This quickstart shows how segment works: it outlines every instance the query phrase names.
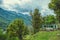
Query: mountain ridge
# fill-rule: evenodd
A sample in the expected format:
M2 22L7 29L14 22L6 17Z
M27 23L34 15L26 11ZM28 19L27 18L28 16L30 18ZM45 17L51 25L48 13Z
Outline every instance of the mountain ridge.
M20 18L24 20L25 24L30 25L31 23L29 19L31 19L31 18L28 14L27 16L21 13L17 13L13 11L8 11L1 8L0 7L0 24L2 24L4 23L1 23L2 20L6 22L3 22L7 24L6 26L12 21L18 18L19 20ZM27 19L27 17L28 17L28 18ZM3 25L0 25L1 26Z

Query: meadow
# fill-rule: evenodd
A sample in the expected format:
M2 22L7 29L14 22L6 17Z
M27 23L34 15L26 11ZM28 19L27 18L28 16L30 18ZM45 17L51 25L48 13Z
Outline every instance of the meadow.
M26 40L60 40L60 31L59 30L57 31L41 31L33 35L28 35L26 36Z

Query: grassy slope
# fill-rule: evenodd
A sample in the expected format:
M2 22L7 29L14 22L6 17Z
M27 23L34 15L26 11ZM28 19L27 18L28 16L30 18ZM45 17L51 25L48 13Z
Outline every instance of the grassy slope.
M57 36L57 33L58 35L60 31L53 31L49 32L45 31L41 31L37 33L36 34L31 36L32 35L28 36L27 35L27 40L60 40L60 36Z

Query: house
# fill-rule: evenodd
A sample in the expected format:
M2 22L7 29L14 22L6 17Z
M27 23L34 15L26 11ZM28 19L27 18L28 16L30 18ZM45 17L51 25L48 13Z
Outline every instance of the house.
M43 24L42 27L43 30L57 30L58 28L59 27L55 24Z

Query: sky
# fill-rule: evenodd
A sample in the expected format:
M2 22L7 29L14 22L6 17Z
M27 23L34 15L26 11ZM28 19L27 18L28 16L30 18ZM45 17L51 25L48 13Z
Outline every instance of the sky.
M38 8L40 11L42 15L47 15L51 14L54 15L54 11L49 9L48 4L49 4L51 0L0 0L0 7L6 10L18 12L22 12L24 14L29 14L29 11L34 10L36 8Z

